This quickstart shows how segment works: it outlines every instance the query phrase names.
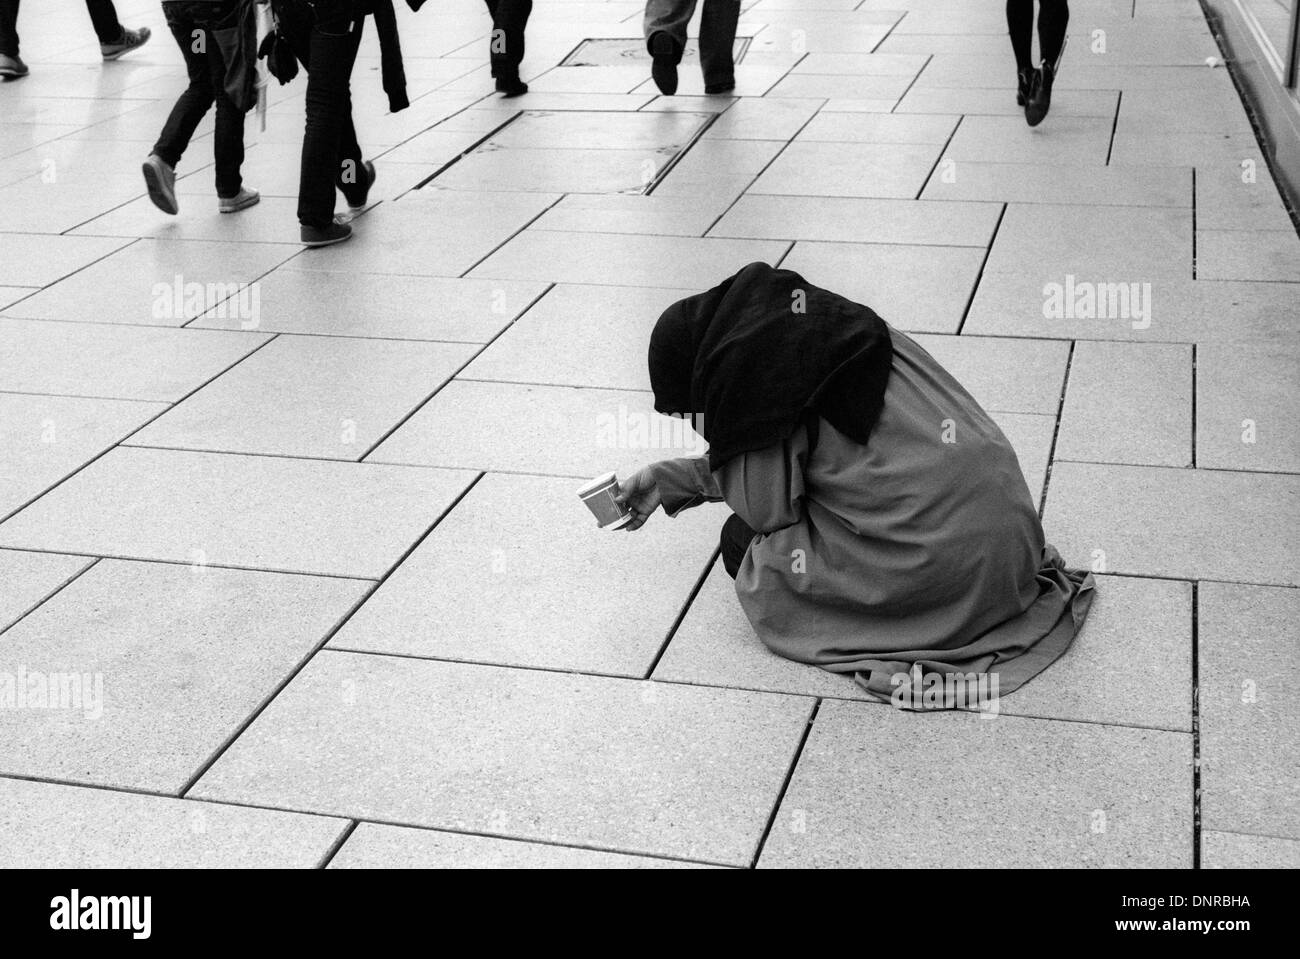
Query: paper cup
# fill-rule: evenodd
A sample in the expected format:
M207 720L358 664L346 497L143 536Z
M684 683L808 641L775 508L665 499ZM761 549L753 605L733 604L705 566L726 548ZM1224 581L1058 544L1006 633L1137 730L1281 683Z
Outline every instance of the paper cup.
M632 514L615 501L619 488L615 473L610 472L592 480L577 491L579 496L595 517L600 528L621 528L631 520Z

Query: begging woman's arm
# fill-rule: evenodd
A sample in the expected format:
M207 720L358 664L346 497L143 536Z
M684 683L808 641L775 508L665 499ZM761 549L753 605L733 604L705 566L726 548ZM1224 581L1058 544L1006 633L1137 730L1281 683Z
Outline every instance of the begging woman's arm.
M659 504L670 517L705 502L725 501L750 527L759 532L771 532L794 524L801 518L804 490L803 472L809 453L807 431L801 426L790 439L764 449L741 454L731 459L716 471L710 471L707 457L686 457L649 464L623 484L620 496L637 515L627 529L638 529Z

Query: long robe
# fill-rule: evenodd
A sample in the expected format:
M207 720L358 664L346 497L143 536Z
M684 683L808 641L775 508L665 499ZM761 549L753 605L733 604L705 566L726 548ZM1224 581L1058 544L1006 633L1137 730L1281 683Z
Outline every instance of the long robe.
M704 458L670 459L653 467L666 511L671 515L702 502L722 500L759 534L747 551L734 583L740 604L760 639L778 656L853 675L868 692L897 704L900 685L921 699L917 683L958 674L996 674L998 694L1014 691L1065 652L1087 613L1094 585L1091 573L1067 570L1055 549L1046 543L1037 511L1010 443L973 397L914 340L893 329L894 354L883 410L865 447L821 419L814 448L802 426L787 442L733 458L713 473Z

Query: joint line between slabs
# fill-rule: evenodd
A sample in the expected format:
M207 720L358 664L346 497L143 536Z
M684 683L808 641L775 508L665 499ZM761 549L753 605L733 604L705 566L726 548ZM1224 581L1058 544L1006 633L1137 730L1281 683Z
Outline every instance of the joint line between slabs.
M0 629L0 635L15 627L34 612L46 604L100 562L100 557L93 557L91 561L48 594L42 598L18 616L14 621Z
M357 462L366 462L366 458L370 455L384 442L419 412L463 371L481 355L548 293L557 285L552 281L536 296L532 298L520 312L497 332L490 340L480 345L476 351L435 389L381 436L358 458Z
M1003 201L995 226L986 244L983 258L978 270L957 329L953 335L960 336L962 332L984 276L991 253L1009 205ZM1019 339L1017 336L1008 338Z
M351 819L345 826L339 835L326 852L315 868L322 870L326 869L344 845L351 837L360 824L360 820Z
M1044 515L1059 434L1064 412L1064 406L1072 365L1076 342L1071 339L1058 402L1057 414L1045 469L1043 488L1041 493L1038 513L1040 521Z
M756 868L782 806L823 701L822 697L817 697L813 704L800 739L789 764L786 774L751 862L751 868Z
M1200 845L1202 834L1200 722L1199 656L1199 581L1192 581L1191 629L1192 639L1191 659L1192 671L1192 737L1193 759L1193 828L1192 865L1194 869L1202 868Z
M278 338L279 333L259 335L268 335L266 340L216 373L176 400L168 402L165 408L159 411L153 416L35 496L27 500L6 514L0 515L0 523L6 522L83 471L115 449L127 445L127 441L185 400Z
M658 651L649 665L643 678L647 680L652 679L654 672L689 611L699 593L716 565L720 552L720 548L715 548L709 559L670 627Z
M338 621L265 698L216 749L183 786L177 795L182 799L271 704L279 695L305 668L350 619L383 585L394 572L407 560L480 481L484 475L480 471L436 518L430 526L364 594L340 617Z

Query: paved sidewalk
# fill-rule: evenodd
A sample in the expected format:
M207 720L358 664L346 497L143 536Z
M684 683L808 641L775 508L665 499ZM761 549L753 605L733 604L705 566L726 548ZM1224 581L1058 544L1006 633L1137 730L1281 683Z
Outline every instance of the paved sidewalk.
M1014 66L997 0L757 0L742 13L737 97L705 97L695 59L683 65L681 96L661 98L649 80L636 0L538 0L528 30L527 97L495 98L485 62L489 19L477 0L399 10L412 107L387 116L372 25L352 82L362 146L378 158L377 201L342 247L303 251L294 214L305 80L273 87L266 131L251 117L246 178L264 200L236 217L216 213L208 117L181 166L179 217L165 217L144 198L139 168L185 76L157 2L124 0L122 21L155 29L145 49L104 66L82 6L70 0L19 22L31 77L0 87L0 866L63 865L1078 866L1300 865L1298 643L1300 241L1270 175L1196 0L1074 0L1064 67L1048 121L1030 130L1014 103ZM756 259L782 264L862 302L916 337L974 393L1014 443L1051 539L1070 563L1099 571L1098 601L1072 652L989 716L914 715L868 701L850 680L772 657L756 641L715 558L721 506L652 522L635 537L598 532L573 493L584 478L692 449L652 415L644 348L660 310Z

